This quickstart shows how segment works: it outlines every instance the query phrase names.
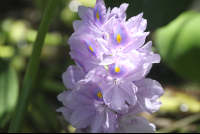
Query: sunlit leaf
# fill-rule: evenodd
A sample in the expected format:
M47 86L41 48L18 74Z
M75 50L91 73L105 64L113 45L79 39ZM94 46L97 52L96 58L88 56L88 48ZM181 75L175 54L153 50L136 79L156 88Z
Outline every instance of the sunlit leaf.
M0 46L0 57L5 58L10 58L14 55L15 51L15 49L11 46Z
M195 97L190 95L183 92L177 91L170 88L165 88L165 94L158 100L161 100L163 104L160 108L160 112L175 113L186 112L195 113L199 113L200 111L200 101L196 98Z
M9 39L10 42L15 43L21 38L24 38L28 29L26 22L27 24L27 22L20 20L16 20L18 21L14 21L11 26L10 28Z
M53 32L55 33L47 33L46 35L44 44L54 45L58 45L61 44L62 38L62 36L57 32ZM28 32L27 33L25 37L29 43L30 41L31 43L34 42L35 38L36 38L37 32L38 31L30 29L26 31Z
M200 54L200 14L193 11L189 11L184 13L183 13L177 18L168 25L164 27L157 30L155 34L155 43L162 58L176 73L183 77L187 79L198 81L200 81L200 64L199 60Z
M0 59L0 129L2 129L7 122L8 122L15 107L18 97L19 88L18 85L18 80L15 71L11 68L9 66L7 62Z

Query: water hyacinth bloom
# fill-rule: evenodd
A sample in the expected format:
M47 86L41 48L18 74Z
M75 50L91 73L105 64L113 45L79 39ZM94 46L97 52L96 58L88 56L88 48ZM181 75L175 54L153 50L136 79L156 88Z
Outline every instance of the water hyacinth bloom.
M126 110L118 110L114 111L110 105L105 103L104 99L103 98L102 91L97 84L91 83L85 83L85 85L80 87L78 91L75 86L70 91L66 91L58 95L58 100L62 102L64 106L58 109L57 108L57 112L62 112L62 113L64 117L73 127L77 128L77 132L99 132L97 133L103 132L107 133L122 132L153 132L155 131L155 127L154 125L150 123L142 117L137 116L135 116L141 112L146 111L137 103L134 105L129 105L129 104L125 102L124 104L126 105ZM69 77L69 74L65 74L62 76L68 75ZM142 128L145 127L145 129Z
M117 116L113 110L106 104L104 103L102 93L101 95L101 91L99 88L96 84L90 84L89 86L88 84L88 89L84 89L77 91L72 91L64 92L59 95L58 94L58 99L62 102L65 107L62 107L56 111L61 112L62 112L66 120L73 126L78 129L85 128L89 126L90 126L91 132L95 133L106 132L115 132L116 127L117 123Z
M136 59L135 57L134 64L128 57L127 59L117 58L117 59L114 63L109 65L108 67L108 71L106 71L106 69L102 67L97 68L96 71L88 73L87 81L91 79L91 81L102 84L103 95L105 96L105 100L106 102L111 104L111 105L115 110L119 109L120 110L124 108L124 104L123 102L127 101L128 103L133 105L136 103L137 99L136 93L139 89L134 85L133 81L137 81L145 77L148 73L151 67L152 63L154 63L159 62L160 58L156 55L147 53L141 53L141 55L138 51L139 55L137 55L137 53L132 54L132 55L137 57ZM89 75L92 78L88 79ZM149 56L144 56L147 55Z
M65 119L73 126L77 128L76 132L136 132L155 132L155 126L144 119L144 118L136 116L138 113L147 111L148 107L152 113L158 110L161 105L159 100L157 104L153 102L163 94L162 88L157 82L150 79L143 79L135 83L139 91L135 93L138 94L138 98L147 99L152 103L150 109L148 106L150 105L142 105L143 101L139 101L134 105L130 105L128 102L124 101L125 108L122 110L114 110L109 104L105 102L102 92L101 86L96 84L97 83L89 82L88 83L84 82L86 73L84 72L76 66L70 66L67 70L63 75L63 81L66 86L69 90L62 93L58 96L58 100L62 102L64 106L58 109L57 111L62 113ZM145 86L148 89L144 89ZM143 129L144 126L147 129Z
M143 14L139 14L138 16L133 17L126 22L125 21L121 21L121 17L118 16L126 16L125 12L128 6L128 4L122 4L119 9L113 9L111 13L109 8L106 14L106 8L104 3L103 0L97 0L97 2L94 8L94 9L89 8L81 6L79 8L79 12L78 10L79 15L82 20L75 21L74 24L75 33L78 35L84 35L81 33L93 35L100 44L100 48L102 49L103 53L109 55L114 54L120 50L121 49L123 49L123 52L127 52L133 49L136 49L142 46L148 33L144 32L143 32L146 28L146 20L142 18ZM69 45L71 45L70 41L69 43L68 41ZM123 19L125 18L127 17L123 17Z
M155 132L155 130L156 128L154 124L150 123L144 118L139 116L134 116L140 113L141 112L143 112L143 108L138 104L133 105L135 106L129 106L129 108L128 112L124 114L120 114L119 112L118 117L118 125L116 131L118 133L151 133Z
M83 69L86 73L93 69L97 67L100 62L102 61L103 57L102 58L103 53L100 52L98 46L93 36L92 35L84 34L86 35L77 36L79 37L75 36L75 35L70 38L69 39L68 43L70 44L71 52L70 51L71 58L75 60L76 64Z
M136 82L135 81L135 86L136 86L138 90L136 94L137 98L137 100L140 106L144 108L143 109L150 114L154 114L152 113L155 112L159 111L159 109L162 104L162 102L157 100L158 99L164 94L164 92L161 86L157 81L150 79L146 79L148 78L140 80Z
M67 70L62 76L64 84L68 90L58 95L58 100L63 103L63 107L57 109L58 112L62 112L63 116L72 126L76 128L76 132L97 132L112 133L117 132L121 133L126 132L130 133L133 132L155 132L155 126L142 117L135 116L141 112L146 112L150 114L157 112L162 104L158 99L164 94L163 89L157 81L147 78L146 77L150 70L153 63L160 63L160 56L151 52L152 45L151 41L144 44L146 37L150 32L145 32L147 21L142 18L143 13L126 20L126 11L128 4L124 3L118 8L116 7L111 10L110 8L106 9L103 0L97 0L94 8L79 6L78 13L81 19L73 22L73 26L75 31L69 39L68 43L71 49L70 54L71 58L75 60L76 65L69 66Z

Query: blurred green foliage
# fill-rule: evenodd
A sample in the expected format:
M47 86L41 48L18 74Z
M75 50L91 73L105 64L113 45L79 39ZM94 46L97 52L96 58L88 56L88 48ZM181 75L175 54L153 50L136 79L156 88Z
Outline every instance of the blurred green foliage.
M170 113L179 113L181 109L180 110L181 106L188 108L188 110L186 111L193 113L200 113L200 104L199 100L195 97L186 93L182 92L174 91L169 88L165 88L165 94L158 100L161 100L163 104L163 106L161 106L160 111L160 112L167 113L165 112Z
M177 73L184 78L200 82L200 59L199 61L200 55L200 13L198 13L193 11L189 11L183 13L168 25L164 27L157 30L155 34L155 43L159 52L160 53L163 60Z
M5 61L0 58L0 132L6 124L10 119L16 104L18 98L19 88L19 84L17 76L15 71L9 66L8 62Z

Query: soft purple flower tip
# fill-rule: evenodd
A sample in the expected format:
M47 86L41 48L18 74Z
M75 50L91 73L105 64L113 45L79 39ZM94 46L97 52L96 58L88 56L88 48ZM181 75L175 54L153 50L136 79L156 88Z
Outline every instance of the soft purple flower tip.
M141 112L147 112L150 114L157 112L162 104L162 102L157 100L164 94L163 88L157 81L147 78L146 77L150 70L153 63L160 63L160 56L151 52L152 45L151 41L144 45L147 36L150 32L144 32L147 25L147 20L142 18L143 16L143 12L136 16L132 17L126 21L126 11L129 5L126 2L119 7L115 7L111 10L110 8L106 9L105 4L103 0L97 0L94 8L79 6L78 13L81 19L73 21L73 27L75 31L69 39L68 43L71 49L70 54L71 58L75 60L76 65L69 66L66 72L64 72L62 76L64 84L68 91L58 94L58 100L63 103L63 106L55 111L61 112L66 121L76 128L75 132L86 133L116 133L148 133L155 132L156 128L154 124L148 122L144 117L135 116Z

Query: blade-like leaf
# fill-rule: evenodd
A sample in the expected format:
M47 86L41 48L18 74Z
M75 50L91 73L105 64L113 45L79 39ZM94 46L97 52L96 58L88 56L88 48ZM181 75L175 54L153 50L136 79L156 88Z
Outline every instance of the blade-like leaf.
M18 97L19 89L18 80L17 76L15 72L9 65L7 62L0 59L0 131L9 120L11 116L11 114L15 107Z

